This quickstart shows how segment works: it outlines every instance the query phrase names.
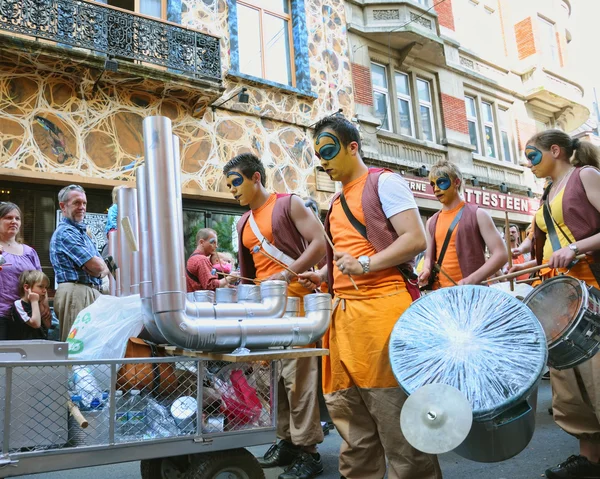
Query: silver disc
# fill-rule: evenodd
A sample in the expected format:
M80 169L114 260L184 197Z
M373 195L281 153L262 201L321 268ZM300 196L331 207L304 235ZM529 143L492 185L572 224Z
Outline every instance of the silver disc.
M470 403L462 392L452 386L444 384L427 384L416 390L406 401L401 412L400 423L401 429L406 439L414 448L425 453L436 454L449 452L461 444L470 432L473 419L473 414Z

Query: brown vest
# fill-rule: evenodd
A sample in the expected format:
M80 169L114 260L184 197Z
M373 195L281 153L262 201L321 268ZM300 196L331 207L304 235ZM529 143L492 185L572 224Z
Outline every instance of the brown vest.
M564 222L574 237L575 241L582 240L594 235L600 231L600 214L593 205L589 202L580 176L581 170L585 167L577 167L569 179L565 187L562 202ZM542 264L543 258L543 250L547 235L538 227L536 222L534 232L535 257L538 264ZM585 252L592 255L594 262L600 261L600 251L595 251L591 252ZM543 202L547 201L549 189L544 194L541 207L543 207Z
M295 260L301 256L307 246L305 240L297 229L291 217L291 194L278 194L273 211L271 222L274 244L277 248ZM250 211L246 211L237 224L238 240L238 258L241 276L249 278L256 278L256 271L252 255L249 249L244 247L243 242L243 231L250 215Z
M456 247L459 264L463 278L465 278L483 266L485 262L485 242L480 232L477 220L477 206L466 203L456 231ZM440 212L438 211L431 219L429 225L429 232L433 245L433 255L428 266L431 270L434 262L437 261L437 252L435 236L437 222Z
M385 215L379 196L378 189L378 182L381 174L392 171L382 168L374 169L369 169L369 174L364 187L361 202L366 223L367 239L373 246L377 252L384 250L399 237L391 223ZM333 250L327 242L327 250L328 280L331 289L333 292ZM330 216L334 202L339 197L340 193L336 193L331 202L331 206L327 214L325 222L325 227L328 235L331 239L330 227L329 226ZM400 270L413 274L414 270L414 258L410 261L397 266Z

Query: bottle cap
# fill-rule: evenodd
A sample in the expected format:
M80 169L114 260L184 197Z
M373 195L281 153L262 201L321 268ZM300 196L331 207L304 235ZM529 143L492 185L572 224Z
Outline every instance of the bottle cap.
M115 395L116 397L120 397L123 396L123 391L121 390L117 390L116 392L115 390Z
M75 394L71 396L71 401L75 403L76 402L80 402L82 399L83 398L79 395Z
M140 394L140 390L134 389L133 388L130 392L131 395L135 396Z

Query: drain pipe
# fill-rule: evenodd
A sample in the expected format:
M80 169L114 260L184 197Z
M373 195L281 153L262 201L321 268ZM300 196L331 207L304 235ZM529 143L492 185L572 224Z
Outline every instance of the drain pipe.
M213 305L209 303L194 303L186 299L185 265L183 254L183 228L180 215L176 213L181 201L177 183L179 164L175 163L171 122L167 117L146 117L143 122L146 164L147 168L147 211L152 278L152 308L157 326L163 336L172 344L185 348L207 351L220 350L231 350L239 347L260 348L279 346L307 345L316 341L324 334L328 326L332 308L330 294L314 294L304 297L306 316L302 318L280 317L285 312L287 284L280 282L263 282L261 286L263 301L259 303Z
M120 292L119 296L127 296L139 293L139 257L137 252L132 251L122 224L122 219L128 217L132 227L134 237L137 243L137 211L136 192L134 188L122 187L117 191L118 217L118 223L117 227L118 235L118 264L120 271Z
M118 268L117 245L117 230L111 230L108 234L108 254L114 258ZM118 279L117 270L114 274L109 274L109 293L113 296L117 295Z

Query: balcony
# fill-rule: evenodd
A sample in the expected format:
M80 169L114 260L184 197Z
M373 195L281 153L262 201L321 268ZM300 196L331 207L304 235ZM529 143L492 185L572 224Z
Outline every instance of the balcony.
M417 169L424 165L428 168L439 161L446 159L447 155L444 147L438 147L436 148L422 145L415 141L413 142L399 139L380 133L378 136L379 150L379 156L378 161L397 166L398 168Z
M548 111L554 114L556 122L566 131L573 131L586 121L589 116L589 109L582 104L584 92L581 86L553 72L542 67L534 67L521 76L525 90L525 97L531 105Z
M0 0L0 33L6 33L2 41L3 51L7 45L12 45L14 50L23 49L56 56L57 51L72 57L83 57L87 51L89 58L114 58L126 68L132 65L156 65L145 69L178 76L215 85L221 83L220 44L218 38L174 24L153 19L98 3L76 0ZM27 36L36 43L27 42ZM19 36L23 41L15 40Z
M357 34L386 45L396 50L403 51L407 54L417 55L421 58L432 63L440 65L444 64L443 43L439 36L437 15L433 9L429 10L415 1L401 0L392 1L380 0L347 0L347 16L348 30Z

